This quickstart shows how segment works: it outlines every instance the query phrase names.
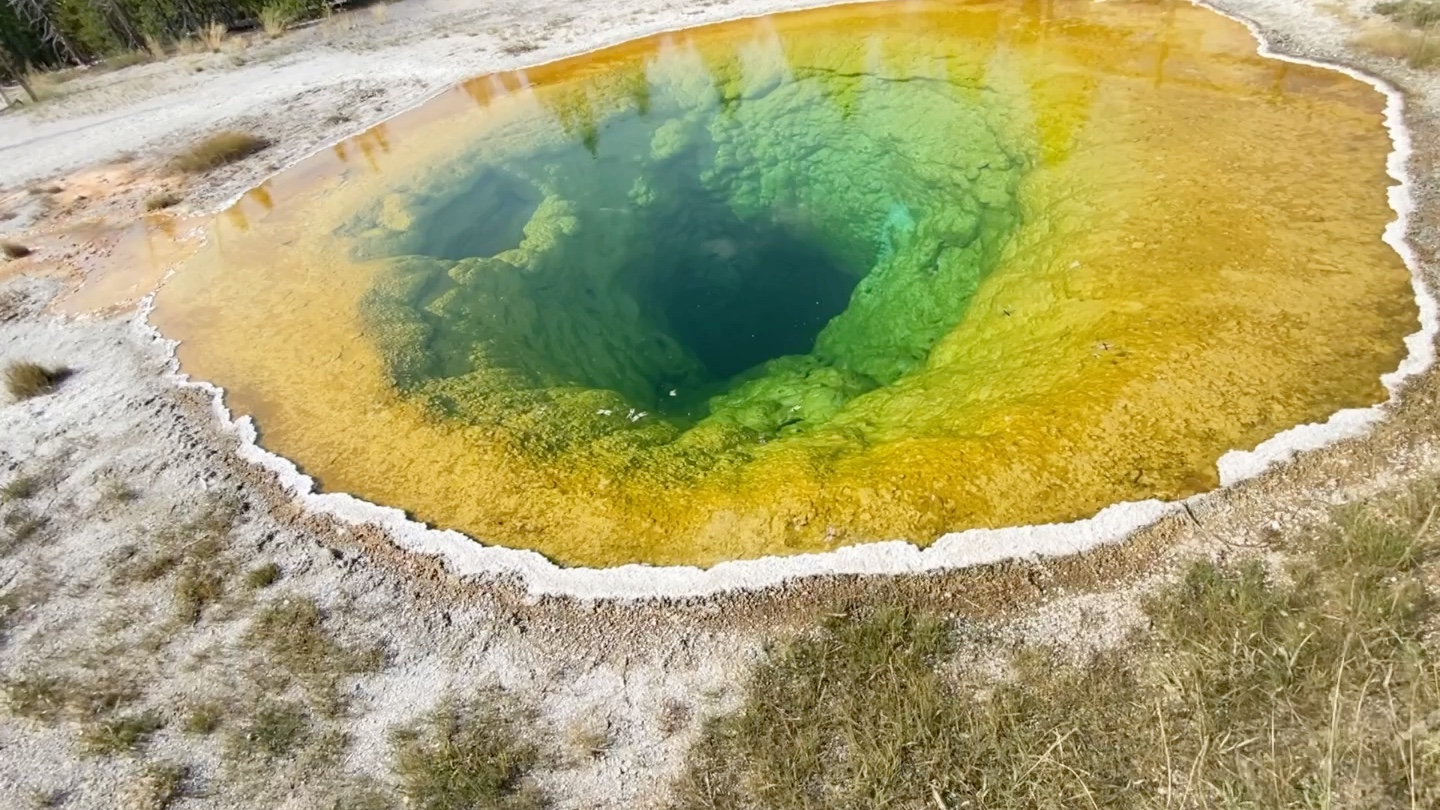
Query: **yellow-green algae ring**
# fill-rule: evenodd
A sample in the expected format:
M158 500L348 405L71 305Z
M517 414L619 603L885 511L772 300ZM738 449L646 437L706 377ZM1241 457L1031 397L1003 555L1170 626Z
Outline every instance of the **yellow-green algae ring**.
M306 504L349 520L386 526L402 547L443 556L457 573L468 575L512 573L520 575L532 592L604 596L694 595L736 588L764 587L789 578L822 573L897 573L960 567L1010 557L1070 553L1118 538L1180 506L1153 500L1109 506L1091 519L1068 524L968 531L945 535L924 550L905 542L867 543L824 553L720 563L706 570L680 566L624 566L606 569L561 568L532 552L481 546L458 533L431 530L407 520L399 510L378 507L343 494L315 494L312 481L300 475L293 465L256 447L253 427L243 418L237 425L246 436L246 456L275 470ZM1390 205L1400 216L1386 228L1385 240L1400 254L1411 273L1422 324L1421 332L1406 339L1409 356L1381 381L1392 395L1402 379L1429 365L1435 321L1434 305L1415 276L1415 262L1403 240L1404 222L1411 204L1404 169L1409 150L1400 118L1400 99L1391 88L1356 71L1340 68L1341 72L1370 84L1387 96L1386 121L1394 146L1387 161L1390 175L1401 182L1389 190ZM1254 451L1230 451L1218 461L1222 487L1251 476L1298 451L1361 431L1381 415L1382 406L1339 411L1323 425L1304 425L1283 432L1261 443ZM1332 67L1303 59L1277 57L1262 46L1261 54L1310 66Z

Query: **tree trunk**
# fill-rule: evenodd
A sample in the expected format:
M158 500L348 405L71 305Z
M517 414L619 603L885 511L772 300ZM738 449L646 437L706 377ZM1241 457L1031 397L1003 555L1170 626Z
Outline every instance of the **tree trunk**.
M24 91L30 98L32 102L37 102L38 98L22 72L16 67L5 48L0 48L0 74L8 74L14 77Z

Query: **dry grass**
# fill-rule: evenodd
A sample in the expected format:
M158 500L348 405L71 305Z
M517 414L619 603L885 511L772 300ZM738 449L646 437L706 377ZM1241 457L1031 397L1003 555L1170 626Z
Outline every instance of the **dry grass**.
M1294 540L1284 550L1295 562L1279 577L1257 565L1194 564L1181 582L1160 592L1145 606L1154 627L1078 666L1041 647L1021 645L1004 680L976 672L952 675L953 628L946 622L897 607L829 621L822 630L785 646L755 673L739 711L708 724L675 791L678 808L1010 808L1428 808L1440 806L1440 671L1427 639L1436 621L1425 570L1440 533L1440 501L1430 488L1337 514L1334 531Z
M399 810L401 806L393 796L393 791L377 780L367 776L360 776L347 779L345 783L338 787L317 810Z
M694 712L689 705L676 699L671 698L666 700L662 705L657 715L657 726L663 736L668 738L688 727L693 719Z
M99 484L100 498L103 503L111 505L117 505L129 503L139 500L141 493L120 477L112 476L106 476Z
M333 13L326 16L323 23L324 29L327 35L332 35L337 32L348 32L354 30L356 23L356 17L351 13Z
M224 582L222 574L214 567L203 561L192 561L183 566L176 578L173 591L175 611L178 619L184 623L191 624L197 623L206 607L220 600L224 593Z
M601 717L586 717L578 720L569 727L566 734L566 741L575 750L584 756L595 759L603 758L613 745L609 730L609 724Z
M259 19L262 29L267 36L273 39L279 37L296 19L293 3L271 2L262 7L259 14Z
M144 202L144 207L147 212L153 212L170 208L178 204L183 201L183 197L178 193L170 191L156 193L146 198Z
M164 723L158 714L151 711L118 715L100 720L84 727L80 735L81 752L89 756L108 756L136 753Z
M9 241L0 241L0 251L7 259L18 259L26 257L32 253L31 249L23 245Z
M41 481L38 476L21 474L17 475L4 485L0 487L0 503L4 503L25 500L35 495L39 490Z
M540 758L540 749L523 734L531 718L513 709L502 695L496 694L462 702L446 701L415 725L395 730L392 735L393 769L407 806L429 810L471 810L478 807L499 810L538 810L546 806L545 798L528 776Z
M278 582L282 573L280 566L273 562L269 562L252 569L246 573L245 583L248 588L255 590L266 588Z
M205 48L212 52L219 52L225 43L228 36L228 29L226 25L217 21L213 21L199 31L198 38Z
M175 156L171 161L171 168L186 173L200 173L236 162L259 152L270 146L271 140L248 133L226 130L209 136L192 145L186 151Z
M1436 64L1440 59L1440 26L1430 25L1423 29L1408 28L1389 23L1372 23L1364 26L1352 40L1352 44L1372 54L1402 60L1412 67L1423 68Z
M169 48L165 43L151 34L147 33L143 37L145 45L145 49L150 55L152 59L159 60L167 58L169 54Z
M181 554L173 548L160 547L145 555L129 554L119 560L115 572L112 576L112 583L119 585L127 585L133 583L147 583L160 579L173 571L181 561ZM139 552L132 547L129 551Z
M226 717L227 711L226 705L218 701L206 701L189 706L182 717L181 730L188 734L203 736L211 734L221 727Z
M1431 24L1419 32L1420 35L1418 41L1414 42L1413 47L1407 58L1407 62L1411 67L1424 68L1432 66L1440 61L1440 24Z
M5 679L0 685L3 690L9 712L16 716L46 722L58 720L63 715L66 703L64 682L56 677L38 673Z
M285 679L292 678L307 690L317 711L329 715L337 714L343 706L338 687L341 677L376 671L383 661L383 652L378 648L349 648L338 643L324 625L322 612L313 600L292 595L287 595L263 607L257 612L243 638L243 643L264 658L264 677L273 680L272 686L281 687Z
M138 553L138 549L122 547L123 557L113 563L112 583L118 586L152 582L173 573L183 564L223 570L221 558L234 524L235 514L233 505L222 501L213 501L203 505L194 517L176 525L164 528L147 544L145 554Z
M8 588L0 597L0 642L3 642L3 634L20 623L27 611L48 601L55 591L54 582L44 577L32 577Z
M32 70L26 72L27 82L34 93L37 103L55 99L66 95L69 90L65 85L77 75L73 70L50 71Z
M1440 0L1393 0L1376 4L1374 10L1378 13L1398 22L1418 28L1424 28L1440 23Z
M47 394L53 391L58 384L69 376L69 370L61 368L50 368L28 361L14 361L7 366L5 377L7 390L15 400L23 400Z
M134 681L117 671L94 671L85 679L68 679L44 672L32 672L0 680L0 689L12 714L41 722L56 722L66 717L87 723L97 721L133 702L140 693Z
M501 46L500 50L504 55L517 56L533 52L539 49L540 46L529 40L521 40L507 43Z
M36 515L24 509L17 509L7 513L0 521L0 554L9 554L37 536L47 523L47 518L43 515Z
M267 762L287 757L307 742L313 732L311 720L303 707L294 702L267 700L261 702L228 738L226 755L231 761L240 762L259 760Z
M20 318L24 310L25 298L14 292L0 293L0 323L15 320Z
M1375 5L1375 11L1390 19L1392 23L1372 23L1365 25L1353 41L1356 46L1375 54L1403 60L1412 67L1423 68L1440 62L1440 0L1399 0Z
M185 795L184 785L188 775L188 769L180 764L166 762L152 762L145 765L138 776L123 789L118 797L120 810L166 810Z
M105 58L100 67L106 71L117 70L132 66L151 62L155 58L149 50L142 49L125 51Z
M60 807L69 799L69 793L62 789L38 789L31 792L29 799L31 807L40 809Z
M223 52L230 56L231 65L242 66L248 63L249 59L242 55L254 44L254 37L243 35L232 36L227 40L222 48Z

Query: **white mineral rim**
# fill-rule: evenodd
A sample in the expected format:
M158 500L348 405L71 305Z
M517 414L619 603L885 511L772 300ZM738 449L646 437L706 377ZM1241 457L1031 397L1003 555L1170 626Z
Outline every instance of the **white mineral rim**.
M517 577L531 596L559 595L585 599L642 599L699 597L732 591L759 590L800 578L830 575L896 575L951 570L1017 559L1071 555L1128 538L1134 532L1215 492L1202 493L1180 501L1148 500L1113 504L1090 518L1073 522L951 532L924 549L902 540L863 543L827 552L723 562L709 568L631 564L608 568L561 567L535 552L489 545L456 531L435 529L409 518L401 509L377 505L345 493L318 492L314 479L301 473L294 463L261 447L251 418L234 418L224 402L224 389L181 373L175 351L179 343L162 336L148 320L154 297L152 292L135 319L135 328L163 344L170 357L169 377L179 386L197 387L210 393L217 417L240 437L240 457L275 473L282 486L306 507L353 525L374 525L384 529L398 548L440 558L452 574L474 578ZM1382 419L1406 379L1427 369L1434 361L1433 339L1440 327L1436 303L1427 289L1406 236L1409 216L1414 206L1407 172L1412 142L1403 120L1404 98L1385 81L1353 68L1274 52L1254 22L1197 0L1190 1L1245 25L1257 42L1260 56L1341 72L1368 84L1387 98L1383 121L1394 146L1387 159L1387 173L1398 183L1389 188L1388 201L1396 216L1382 236L1409 268L1421 328L1404 339L1408 353L1396 369L1380 378L1389 395L1386 401L1369 407L1338 411L1322 424L1302 424L1279 433L1249 451L1230 450L1217 461L1221 489L1232 487L1292 458L1297 453L1361 435ZM777 12L762 12L729 19L761 18ZM676 32L692 26L682 26L639 35ZM604 45L566 58L614 46Z

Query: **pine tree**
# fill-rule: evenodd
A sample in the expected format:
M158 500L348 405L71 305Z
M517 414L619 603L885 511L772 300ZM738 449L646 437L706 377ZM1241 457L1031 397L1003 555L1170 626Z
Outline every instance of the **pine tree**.
M60 59L75 64L81 64L81 58L55 21L54 6L44 0L8 0L18 17L31 28L43 45L54 52Z

